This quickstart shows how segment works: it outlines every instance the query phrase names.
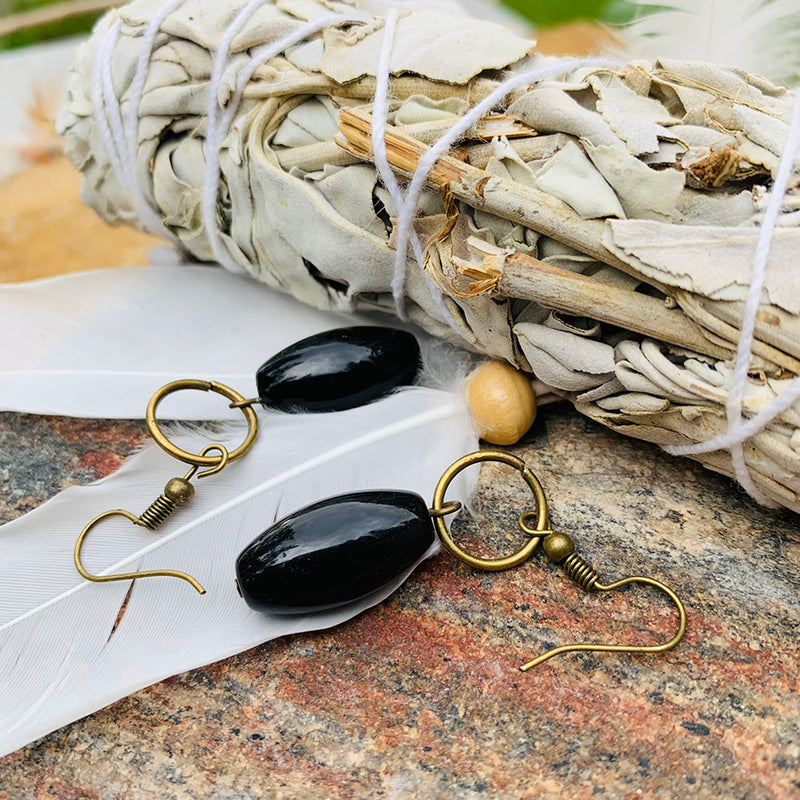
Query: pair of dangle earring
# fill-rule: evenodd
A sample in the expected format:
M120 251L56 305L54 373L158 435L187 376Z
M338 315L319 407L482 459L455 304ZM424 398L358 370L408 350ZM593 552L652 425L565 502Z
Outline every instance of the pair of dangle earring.
M206 590L195 578L181 571L167 569L99 576L88 571L82 561L81 552L86 537L97 524L111 517L120 516L153 532L178 508L194 498L195 489L191 481L216 474L249 451L258 436L259 424L253 405L287 413L308 413L346 410L375 401L402 386L414 383L420 368L420 348L414 336L402 330L373 326L353 326L310 336L281 351L259 367L256 373L257 398L247 399L234 389L218 382L195 379L175 380L161 387L150 398L146 411L147 428L154 441L171 456L191 466L186 474L169 480L160 496L139 516L121 508L108 510L91 519L79 534L74 550L74 563L80 575L88 581L101 582L158 576L182 578L203 595ZM231 452L222 444L212 443L196 454L177 447L162 430L157 419L157 407L169 395L182 390L213 391L229 400L229 407L241 409L247 426L246 438Z
M668 641L657 645L585 643L557 646L520 667L525 671L554 656L571 651L654 653L669 651L682 640L687 626L684 604L668 586L648 576L629 576L610 583L602 583L596 570L576 553L571 537L551 529L547 500L541 483L520 458L500 450L483 450L463 456L446 469L435 487L430 508L419 495L405 491L362 491L336 496L305 507L268 528L239 554L235 567L237 588L246 603L254 609L277 614L309 614L348 604L374 592L414 567L434 544L436 535L451 554L476 570L499 571L517 567L530 558L541 543L543 551L585 590L610 591L633 583L649 585L664 593L678 610L678 629ZM88 532L100 521L115 514L152 530L195 494L190 479L211 476L248 451L258 435L258 420L252 405L256 403L286 411L338 411L368 403L414 381L419 363L419 346L411 334L387 328L357 327L319 334L292 345L262 365L257 374L259 397L249 400L221 383L189 379L170 383L155 392L147 408L147 426L155 441L172 456L191 466L185 477L170 479L162 495L140 516L118 508L102 513L88 523L77 539L74 557L78 572L89 581L107 581L166 576L186 580L201 594L205 591L194 577L172 569L94 576L82 565L81 550ZM521 513L518 526L528 538L518 552L502 558L481 558L464 551L450 535L444 517L461 509L462 503L444 499L449 485L462 470L484 461L500 462L517 470L532 492L536 510ZM168 394L187 389L217 392L229 400L232 407L241 408L248 426L244 442L231 452L216 442L194 455L175 446L162 431L156 419L157 406Z

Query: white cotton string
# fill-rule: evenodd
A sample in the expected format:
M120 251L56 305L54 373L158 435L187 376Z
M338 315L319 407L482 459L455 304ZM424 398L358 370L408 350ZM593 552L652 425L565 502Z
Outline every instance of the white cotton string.
M449 150L455 142L466 134L468 130L519 86L532 84L583 67L591 68L610 65L609 60L593 59L574 59L511 75L483 100L474 106L428 149L420 159L399 208L396 229L396 247L394 276L392 282L392 290L396 311L401 318L405 316L404 309L408 243L413 229L413 222L420 195L437 160ZM417 255L418 266L423 267L423 260Z
M391 7L386 13L381 50L376 75L376 90L373 100L371 141L374 161L377 172L394 201L399 213L405 202L403 192L389 164L386 143L386 130L389 106L390 67L399 10ZM445 320L456 333L463 335L444 299L443 294L430 278L424 268L424 250L418 236L412 227L408 233L413 253L421 269L431 295ZM395 311L399 318L406 320L404 295L399 305L395 296ZM403 4L404 8L418 4L410 2ZM404 252L404 263L407 256Z
M106 76L111 76L111 58L118 39L121 24L120 20L116 20L110 27L99 43L95 56L93 73L92 94L93 114L112 168L121 186L125 186L126 176L119 154L116 141L109 122L110 117L107 111L105 94Z
M791 123L769 201L767 206L754 253L750 287L744 310L735 366L726 405L728 427L725 433L699 444L666 447L667 452L677 455L692 455L726 449L730 451L736 479L757 502L767 505L773 505L754 484L744 457L744 442L764 429L773 419L786 410L800 397L800 378L793 379L787 387L753 418L745 422L742 415L744 395L754 339L756 318L764 287L767 263L778 218L800 144L800 89L796 94Z
M330 14L300 26L277 41L257 48L248 62L238 74L235 91L227 104L223 116L219 117L218 95L223 73L228 59L231 41L265 0L252 0L237 16L224 33L215 56L209 88L206 140L206 159L202 201L202 212L205 229L215 259L229 271L241 273L246 271L231 256L222 242L217 216L217 202L220 171L220 149L248 83L257 68L295 44L331 25L348 21L367 21L357 13L350 15Z
M121 112L113 83L112 60L114 49L118 41L121 27L121 22L118 18L111 28L103 44L102 52L101 71L102 96L107 119L111 130L116 158L122 172L121 176L123 187L129 182L129 172L123 159L124 147L124 133Z
M386 14L381 50L376 73L376 88L373 100L371 142L376 170L399 211L404 203L403 192L389 164L385 137L389 105L390 66L398 15L398 10L392 7ZM425 257L420 242L412 228L411 235L411 244L417 261L422 264Z
M251 58L238 74L234 92L218 125L218 132L221 132L220 145L230 126L249 82L256 70L266 62L283 52L293 45L330 26L347 22L368 22L372 20L355 13L347 15L333 13L317 19L302 26L276 42L263 45L255 49Z
M126 121L126 132L128 152L131 163L136 163L138 131L139 112L156 38L163 23L170 14L183 4L187 0L169 0L157 13L147 25L142 38L142 44L137 61L136 67L129 94L130 101Z
M131 195L136 213L145 229L169 238L176 238L163 225L160 215L150 206L138 182L136 171L136 128L141 97L152 50L152 43L140 57L132 86L135 92L131 97L126 126L123 122L120 101L116 93L113 81L112 64L113 53L118 42L121 28L121 21L118 17L111 25L99 42L95 60L92 93L93 112L113 171L121 187ZM171 5L176 6L185 0L172 0ZM154 42L157 26L151 36ZM141 81L141 90L135 87Z
M787 387L777 395L754 416L744 421L733 431L728 431L711 440L694 445L676 446L671 446L664 448L669 452L676 455L689 455L695 453L673 452L682 447L701 453L724 449L742 443L761 432L770 422L791 407L800 397L800 378L795 378L789 382Z
M390 64L398 15L397 8L392 8L387 11L384 23L384 31L379 59L376 72L376 86L373 104L371 142L377 172L396 204L400 204L403 200L400 187L388 161L385 139L387 118L389 110L389 98Z
M166 228L161 215L150 204L142 191L136 172L138 148L138 131L140 108L153 51L156 39L163 23L170 14L187 0L169 0L157 13L147 25L142 38L142 43L129 93L129 100L125 124L126 145L123 150L123 161L127 163L129 174L129 190L133 196L139 218L150 232L157 233L178 242L178 237Z
M219 179L219 150L224 134L217 134L218 104L218 95L223 73L228 60L230 47L233 39L244 26L256 10L263 4L263 0L251 0L240 11L224 32L217 47L213 63L208 92L207 123L205 150L206 162L201 207L205 230L214 258L229 271L240 273L246 271L230 255L227 249L222 243L217 217L217 206Z

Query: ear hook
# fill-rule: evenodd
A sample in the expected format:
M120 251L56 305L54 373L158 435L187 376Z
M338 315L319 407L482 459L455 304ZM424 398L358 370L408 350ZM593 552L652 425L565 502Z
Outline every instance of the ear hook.
M521 671L526 671L557 655L574 651L590 651L636 653L658 653L665 652L675 647L682 639L686 631L687 617L683 603L669 587L657 580L643 576L629 576L607 584L600 583L598 572L575 551L572 539L569 535L558 532L544 532L538 529L536 533L545 533L543 547L549 559L563 567L569 576L585 590L610 591L632 583L650 585L662 591L673 603L679 613L679 625L676 634L665 643L657 645L621 645L597 643L580 643L555 647L520 667ZM526 513L520 517L520 526L526 531L530 530L525 524Z
M205 589L196 579L186 573L168 569L150 570L135 572L121 573L103 576L90 573L83 566L80 553L83 542L91 529L103 519L113 516L121 516L142 527L148 527L140 518L128 511L121 509L113 509L104 512L92 519L83 529L76 542L74 553L74 561L76 568L84 579L94 582L108 582L158 576L179 578L188 582L199 594L205 594Z
M258 418L243 396L231 388L218 382L193 379L183 379L168 383L156 391L150 399L146 413L147 426L155 442L173 457L192 466L184 476L171 479L166 485L163 492L141 515L137 516L126 510L115 509L104 512L93 519L84 527L77 539L74 550L74 563L77 570L84 579L95 582L106 582L159 576L179 578L188 582L201 594L205 593L203 586L191 576L183 572L167 569L115 574L103 576L93 575L82 565L81 550L86 537L91 529L103 519L113 516L121 516L136 524L153 531L171 515L176 509L190 501L196 492L190 481L193 477L202 478L216 474L230 462L245 454L252 446L258 434ZM168 394L184 390L197 390L217 393L228 399L234 407L241 408L247 424L247 431L244 441L231 452L223 445L215 443L207 445L199 454L190 453L173 444L161 429L156 416L158 405ZM208 455L214 450L219 455Z
M576 552L571 536L551 530L546 496L540 482L520 458L504 451L484 450L464 456L455 462L444 472L435 489L432 506L429 512L443 545L456 557L475 569L498 571L517 566L527 559L540 542L551 561L562 565L570 577L586 590L610 591L632 583L646 584L655 587L667 595L677 609L679 616L678 631L669 641L658 645L622 645L595 643L584 643L555 647L520 667L524 672L557 655L573 651L591 651L637 653L661 653L674 648L682 639L686 631L687 617L683 603L668 586L652 578L641 576L629 576L608 584L600 584L598 572ZM516 468L533 493L536 503L536 510L523 512L519 519L519 527L530 537L521 549L512 555L493 559L479 558L465 551L452 540L443 517L460 509L461 503L445 502L445 492L455 476L466 467L484 461L500 462ZM529 517L535 519L535 524L528 524Z
M83 529L77 539L74 550L74 562L77 570L85 580L96 582L107 582L159 576L180 578L190 583L198 593L205 594L205 589L196 579L184 572L167 569L122 573L100 576L91 573L82 565L81 554L82 546L90 530L102 520L112 516L121 516L140 526L152 531L180 506L192 499L195 489L189 481L195 475L200 478L215 474L225 467L230 459L230 454L223 445L214 443L204 447L199 457L210 458L207 454L212 451L218 451L214 466L198 472L199 466L194 464L183 477L172 478L166 485L163 493L139 516L122 509L114 509L106 511L93 518Z

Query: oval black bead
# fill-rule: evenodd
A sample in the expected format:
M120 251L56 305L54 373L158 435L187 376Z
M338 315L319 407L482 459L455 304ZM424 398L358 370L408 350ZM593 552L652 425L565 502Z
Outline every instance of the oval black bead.
M389 394L397 387L414 383L420 361L420 351L416 338L406 331L375 326L355 326L320 333L297 342L266 361L258 370L256 376L259 399L263 407L290 412L323 412L343 410L366 404Z
M316 612L346 604L365 596L382 587L414 565L434 542L434 532L425 502L416 494L399 491L366 491L337 496L311 505L289 516L268 529L243 550L236 561L236 575L240 591L247 604L254 609L283 614Z

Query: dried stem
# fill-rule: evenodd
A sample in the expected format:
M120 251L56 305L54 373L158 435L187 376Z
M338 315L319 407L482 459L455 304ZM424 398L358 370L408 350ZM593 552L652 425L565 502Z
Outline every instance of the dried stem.
M506 260L503 273L496 290L505 296L533 300L547 307L580 314L717 358L729 358L734 348L709 340L701 326L684 316L680 310L668 308L661 300L554 267L522 253L511 253ZM603 222L593 220L585 220L564 203L548 194L493 176L488 176L481 170L449 156L442 156L429 174L429 183L474 207L519 223L573 247L630 274L631 268L604 248L600 242ZM340 146L363 160L371 160L370 121L362 112L344 108L340 111ZM390 164L402 173L412 174L427 148L424 143L395 127L387 126L387 154Z
M501 295L534 301L545 307L591 318L720 359L731 357L732 348L724 348L706 338L701 328L684 316L680 309L667 307L662 299L622 288L579 274L560 269L523 253L515 252L507 257L497 290Z
M86 14L100 13L110 8L122 5L125 0L69 0L69 1L26 11L14 14L0 21L0 38L14 33L61 21L65 19Z
M604 222L597 220L585 220L564 202L544 192L493 176L488 175L482 170L446 155L438 160L429 174L428 183L441 189L447 187L452 196L474 207L525 226L548 236L629 274L634 274L630 266L605 248L600 241ZM368 117L352 109L342 108L340 114L338 142L343 148L365 160L371 160L371 146L370 141L371 123ZM395 127L387 125L386 145L389 163L403 174L412 174L421 158L428 149L425 144L405 134Z
M288 171L295 167L307 172L321 169L327 165L344 165L358 163L364 158L351 153L332 141L324 141L318 143L275 151L282 169ZM546 145L538 145L539 140L550 137L537 137L535 131L523 122L505 117L489 117L480 122L473 137L480 142L488 141L497 136L504 136L508 138L520 138L531 144L523 148L526 153L530 150L530 157L536 157ZM398 127L398 131L427 145L432 144L452 126L452 120L445 119L439 121L419 123ZM485 144L478 144L469 147L469 163L479 166L488 162L488 151L484 155Z

